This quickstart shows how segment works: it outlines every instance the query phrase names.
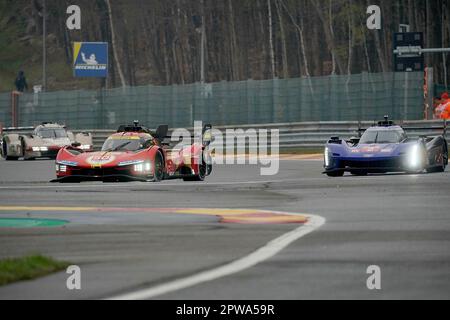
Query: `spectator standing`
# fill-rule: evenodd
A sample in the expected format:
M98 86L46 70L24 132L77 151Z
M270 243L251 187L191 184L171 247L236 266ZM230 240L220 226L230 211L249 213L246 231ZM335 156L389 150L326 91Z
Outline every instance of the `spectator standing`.
M23 92L26 90L28 90L28 86L24 72L21 70L18 75L15 81L15 86L17 91L19 92Z

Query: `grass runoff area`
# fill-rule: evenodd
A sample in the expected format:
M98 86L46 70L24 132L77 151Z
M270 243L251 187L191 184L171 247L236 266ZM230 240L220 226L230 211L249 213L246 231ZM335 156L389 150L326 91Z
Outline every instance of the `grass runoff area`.
M30 256L19 258L0 259L0 286L6 285L14 282L34 279L56 272L64 270L70 265L69 263L57 261L51 258L39 255Z

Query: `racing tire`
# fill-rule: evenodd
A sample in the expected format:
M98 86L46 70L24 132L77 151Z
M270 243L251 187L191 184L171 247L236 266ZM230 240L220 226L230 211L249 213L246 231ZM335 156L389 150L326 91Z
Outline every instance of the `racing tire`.
M427 173L440 173L445 172L446 166L448 163L448 151L447 151L445 146L443 146L442 151L442 163L441 165L429 168L426 169Z
M328 177L343 177L344 175L344 170L337 170L339 171L335 171L326 173Z
M25 158L26 154L26 151L25 153L26 147L25 142L22 136L20 137L21 147L21 157L25 160L29 160L31 159L27 159Z
M4 140L3 139L3 143L2 145L3 149L2 152L3 156L6 161L15 161L19 159L19 157L16 157L8 156L7 151L8 150L6 141Z
M155 156L154 163L154 169L153 182L160 182L164 177L164 162L163 157L160 151L158 151Z
M202 160L202 164L199 167L199 174L191 177L185 177L182 179L186 182L203 182L208 174L208 166L204 160ZM212 166L211 169L212 171Z
M3 138L2 142L1 155L4 158L6 158L7 154L7 149L6 142Z

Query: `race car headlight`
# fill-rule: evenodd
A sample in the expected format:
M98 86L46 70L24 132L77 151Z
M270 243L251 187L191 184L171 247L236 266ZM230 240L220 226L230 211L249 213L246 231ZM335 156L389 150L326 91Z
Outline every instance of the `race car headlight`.
M78 166L78 163L77 162L69 161L59 161L58 160L57 165L61 165L65 166L74 167Z
M125 161L118 163L118 166L122 167L123 166L128 166L142 164L145 162L141 160L132 160L130 161Z
M67 166L65 165L58 165L57 163L56 168L56 170L59 172L63 172L63 173L67 172Z
M140 173L146 173L150 172L151 168L151 166L150 162L144 162L146 163L142 163L134 165L134 171Z
M408 156L408 166L411 168L416 168L420 166L421 162L421 155L419 145L415 144L411 149Z
M324 155L325 167L329 167L330 165L330 154L329 149L327 146L324 151Z

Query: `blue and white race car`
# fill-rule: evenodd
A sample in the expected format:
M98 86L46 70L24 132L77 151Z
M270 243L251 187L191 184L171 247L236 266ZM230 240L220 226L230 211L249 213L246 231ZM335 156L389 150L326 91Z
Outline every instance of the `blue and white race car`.
M343 176L345 172L349 172L354 175L366 175L369 173L386 173L391 172L422 173L423 171L432 172L443 172L448 164L448 146L445 136L446 125L444 125L444 131L443 135L428 137L409 138L404 129L400 126L396 125L386 117L384 121L379 122L377 126L372 127L366 130L360 138L353 138L346 142L338 137L332 137L326 145L324 153L324 173L331 177L338 177Z

